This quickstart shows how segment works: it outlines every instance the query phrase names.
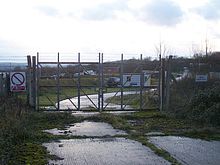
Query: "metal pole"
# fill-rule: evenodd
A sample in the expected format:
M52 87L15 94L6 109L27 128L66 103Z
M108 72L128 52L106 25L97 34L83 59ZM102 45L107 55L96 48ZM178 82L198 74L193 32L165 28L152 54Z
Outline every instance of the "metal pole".
M121 91L121 110L125 109L122 107L124 107L123 104L123 90L124 86L123 81L123 54L121 54L121 62L120 73L120 77Z
M103 112L104 100L104 95L103 90L104 80L103 67L103 52L101 55L101 109Z
M1 96L5 96L5 94L4 91L5 93L4 87L3 74L4 73L0 73L0 94Z
M159 66L158 79L158 89L159 103L159 108L161 111L161 104L160 106L161 100L161 94L160 89L161 91L160 87L161 88L160 86L161 82L161 66L162 68L161 63L162 65L161 58L161 54L159 54Z
M40 71L39 64L39 51L37 54L37 66L36 64L37 68L37 82L36 86L37 90L36 88L37 94L37 110L39 110L39 89L40 91L39 85L40 77L39 72L40 74L39 69Z
M58 51L57 58L57 85L56 83L57 87L57 108L59 112L60 109L60 60L59 53Z
M77 86L78 100L78 110L80 110L80 53L78 53L78 79Z
M99 52L99 59L98 72L98 83L99 81L98 86L99 84L98 89L98 110L101 111L101 110L100 106L101 108L100 104L101 106L100 101L101 96L100 98L101 94L101 88L100 90L101 86L101 55Z
M165 94L164 96L165 90L165 70L164 72L165 64L165 60L164 57L161 61L161 76L160 74L161 78L160 81L161 79L160 88L160 110L163 111L164 109L164 98Z
M143 107L143 87L144 83L143 72L143 67L142 54L140 56L140 110L144 109L143 108L142 105Z
M27 65L28 63L27 70L27 104L31 106L33 106L32 92L31 91L32 81L33 77L32 79L31 68L31 57L29 54L27 57Z
M33 72L32 77L33 75L33 81L31 89L32 88L33 105L33 107L36 109L34 110L38 110L37 103L37 89L38 91L37 87L37 83L36 79L37 81L36 68L36 56L34 56L32 57L33 67ZM38 57L38 52L37 55Z
M170 87L171 73L171 65L172 57L170 54L168 61L167 72L166 87L166 110L169 110L170 96Z

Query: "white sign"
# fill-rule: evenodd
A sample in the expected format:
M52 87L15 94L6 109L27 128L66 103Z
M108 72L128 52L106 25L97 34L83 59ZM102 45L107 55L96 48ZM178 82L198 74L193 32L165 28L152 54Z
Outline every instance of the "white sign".
M199 82L207 82L208 80L208 75L196 75L196 80L194 81Z
M25 72L11 72L10 75L10 90L13 92L17 92L26 91L26 76Z
M123 86L127 87L128 86L140 86L141 84L141 78L140 74L126 74L124 75L123 76ZM149 74L144 74L144 86L150 86L151 78Z

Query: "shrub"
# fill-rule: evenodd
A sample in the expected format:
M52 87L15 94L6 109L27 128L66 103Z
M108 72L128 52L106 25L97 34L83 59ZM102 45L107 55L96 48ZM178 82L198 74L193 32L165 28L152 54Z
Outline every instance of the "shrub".
M200 90L197 94L196 93L192 99L189 104L187 116L189 118L197 121L202 122L208 123L212 125L220 125L220 88L219 84L215 84L212 88L207 88L203 90Z

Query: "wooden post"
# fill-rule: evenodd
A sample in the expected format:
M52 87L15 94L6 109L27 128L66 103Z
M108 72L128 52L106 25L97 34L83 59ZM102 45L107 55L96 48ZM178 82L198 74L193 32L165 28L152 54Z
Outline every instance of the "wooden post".
M167 71L166 86L166 110L169 110L170 100L170 88L171 74L171 63L172 57L170 54L168 61L167 67Z

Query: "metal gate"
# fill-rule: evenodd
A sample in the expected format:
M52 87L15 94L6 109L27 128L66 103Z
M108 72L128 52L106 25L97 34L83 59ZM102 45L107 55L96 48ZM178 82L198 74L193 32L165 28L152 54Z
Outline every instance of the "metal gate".
M111 61L104 61L103 53L98 53L95 59L93 56L93 61L87 61L82 57L86 58L90 56L84 56L79 53L76 55L70 55L66 58L58 53L54 56L52 61L48 56L37 53L37 57L33 56L32 59L33 60L32 65L28 63L32 70L30 71L33 76L32 83L33 89L31 90L33 97L33 103L37 110L69 110L73 111L78 110L91 110L101 111L110 110L139 110L150 109L159 107L159 99L158 95L159 79L157 75L160 67L155 67L155 69L150 71L144 70L144 60L142 59L142 55L131 64L134 66L129 66L128 60L124 60L124 56L122 53L119 60ZM152 103L152 100L156 101L153 107L147 104ZM110 81L112 78L113 82Z

